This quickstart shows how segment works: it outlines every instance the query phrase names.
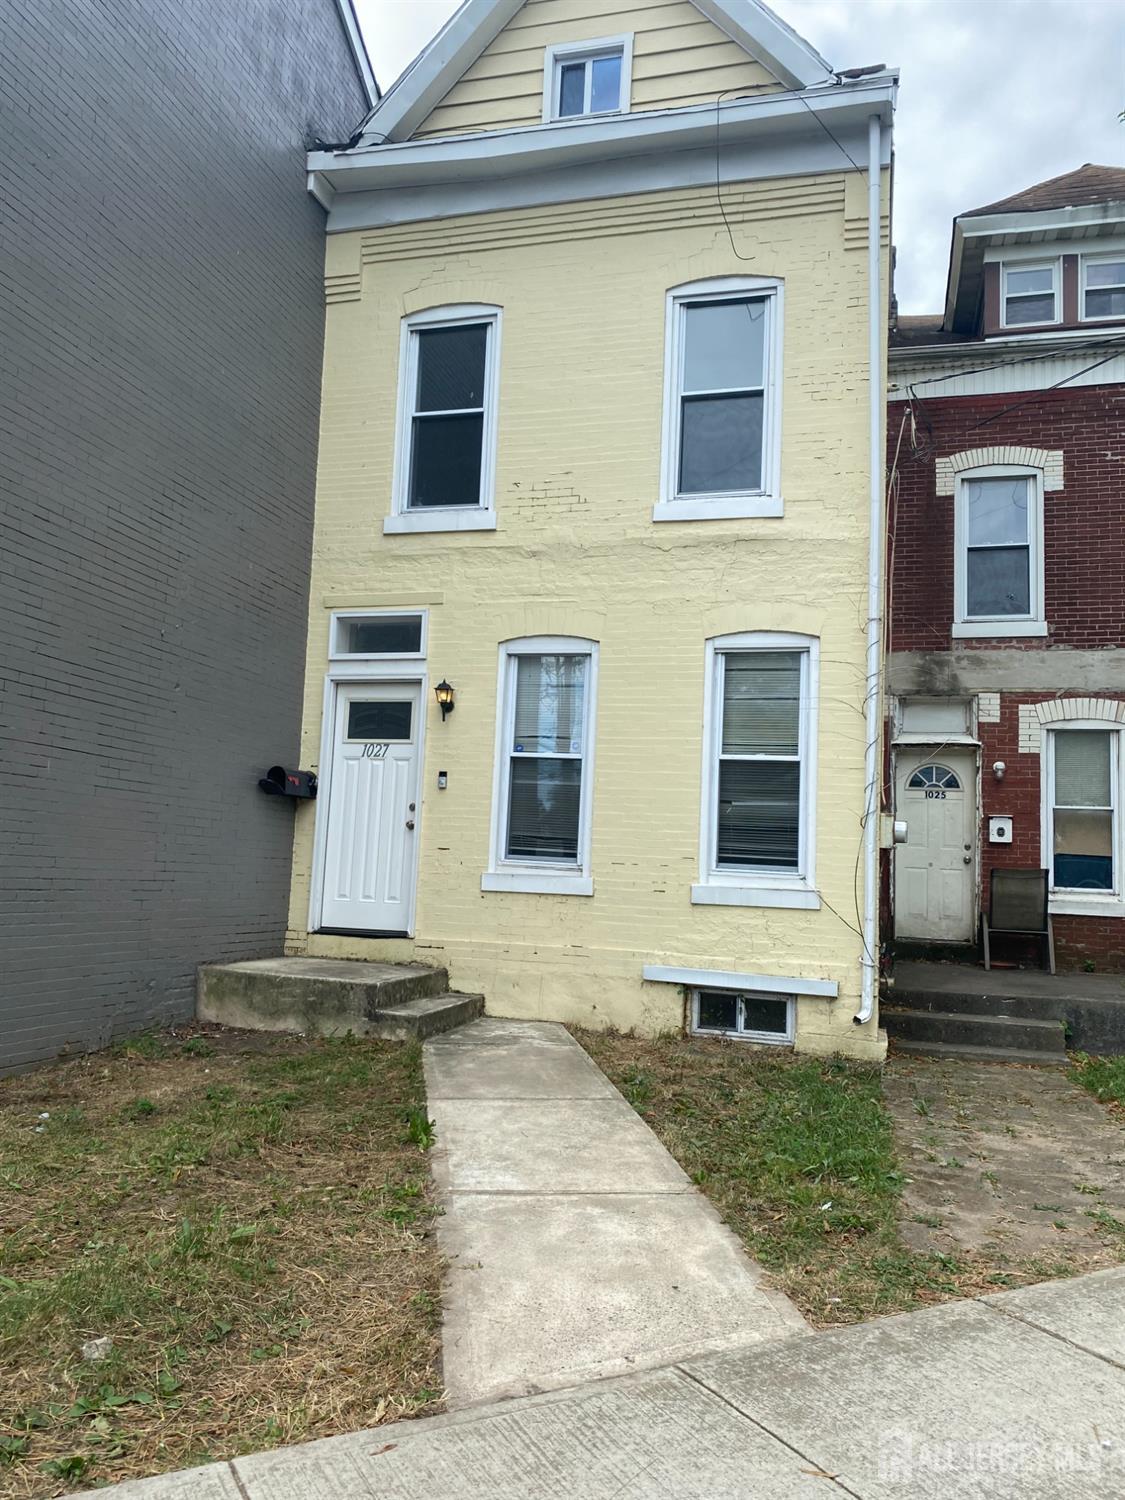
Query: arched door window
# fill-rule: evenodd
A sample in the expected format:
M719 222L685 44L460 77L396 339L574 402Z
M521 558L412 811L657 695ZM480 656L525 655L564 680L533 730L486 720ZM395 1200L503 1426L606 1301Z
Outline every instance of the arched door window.
M929 764L917 768L911 775L907 783L908 789L923 789L938 788L948 790L961 790L960 780L952 770L939 764Z

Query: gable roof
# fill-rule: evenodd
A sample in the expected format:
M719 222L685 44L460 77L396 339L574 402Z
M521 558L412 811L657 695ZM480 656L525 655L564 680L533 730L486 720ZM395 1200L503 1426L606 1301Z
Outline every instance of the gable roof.
M520 9L525 0L466 0L376 106L363 124L364 141L400 142L406 140ZM765 66L789 90L797 91L835 79L829 63L761 0L691 0L698 10Z
M1042 211L1110 202L1125 202L1125 169L1088 163L1077 169L1031 186L1006 198L958 216L969 217L992 214Z

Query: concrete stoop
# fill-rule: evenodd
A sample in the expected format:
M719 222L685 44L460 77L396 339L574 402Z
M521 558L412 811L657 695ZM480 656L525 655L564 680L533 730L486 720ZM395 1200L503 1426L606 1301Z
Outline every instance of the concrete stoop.
M420 1040L450 1030L484 1014L484 997L450 992L446 969L433 966L306 958L273 958L200 966L197 985L197 1018L240 1029L276 1031L326 1037L352 1035L397 1041Z
M993 992L986 991L974 973L972 986L956 987L957 968L908 963L900 968L911 976L905 984L896 984L891 1003L881 1006L880 1017L895 1052L908 1055L1031 1064L1043 1066L1066 1066L1065 1005L1060 1001L1038 995L1002 993L1002 977Z

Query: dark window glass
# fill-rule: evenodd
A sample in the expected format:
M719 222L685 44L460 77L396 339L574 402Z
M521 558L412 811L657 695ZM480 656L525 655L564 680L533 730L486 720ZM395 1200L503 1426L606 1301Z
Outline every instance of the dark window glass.
M504 857L515 860L548 860L558 862L577 862L582 765L581 760L558 760L546 757L514 757L511 761L507 848Z
M682 403L682 416L679 493L689 495L759 490L762 484L763 398L761 392L742 395L685 396Z
M800 652L759 652L725 654L723 680L724 692L721 752L725 755L796 755L799 751L801 674Z
M1030 576L1029 549L1025 546L969 549L967 556L967 581L966 612L969 617L1026 616L1030 614Z
M407 741L411 738L412 710L412 701L353 701L348 705L348 740Z
M341 630L344 652L350 654L382 654L395 655L419 652L421 648L422 621L420 616L387 617L374 619L341 621Z
M698 997L698 1013L697 1028L703 1030L736 1031L738 1023L738 998L736 994L720 991L700 991Z
M1125 287L1114 289L1087 289L1086 295L1085 316L1089 318L1100 317L1125 317Z
M1055 317L1055 299L1053 293L1039 295L1010 297L1007 302L1006 321L1008 325L1052 323Z
M584 111L585 76L586 62L571 64L565 64L560 68L559 101L558 115L562 117L581 115Z
M410 491L408 504L410 508L480 505L483 415L459 415L455 416L416 416L413 423Z
M418 332L418 381L416 410L437 412L483 407L488 326L483 324L445 328L423 329Z
M742 997L743 1017L743 1031L783 1035L788 1031L788 1005L786 1000L764 995L751 994Z
M797 870L799 860L800 764L795 762L742 761L720 761L717 856L718 866L763 867Z

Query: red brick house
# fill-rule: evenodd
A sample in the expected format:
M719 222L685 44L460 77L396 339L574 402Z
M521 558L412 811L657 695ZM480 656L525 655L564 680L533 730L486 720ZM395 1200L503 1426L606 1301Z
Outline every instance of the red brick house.
M900 317L891 331L889 388L888 799L910 835L890 856L886 887L896 945L975 946L993 867L1047 868L1058 967L1125 971L1125 170L1088 165L954 220L946 306L939 317Z

